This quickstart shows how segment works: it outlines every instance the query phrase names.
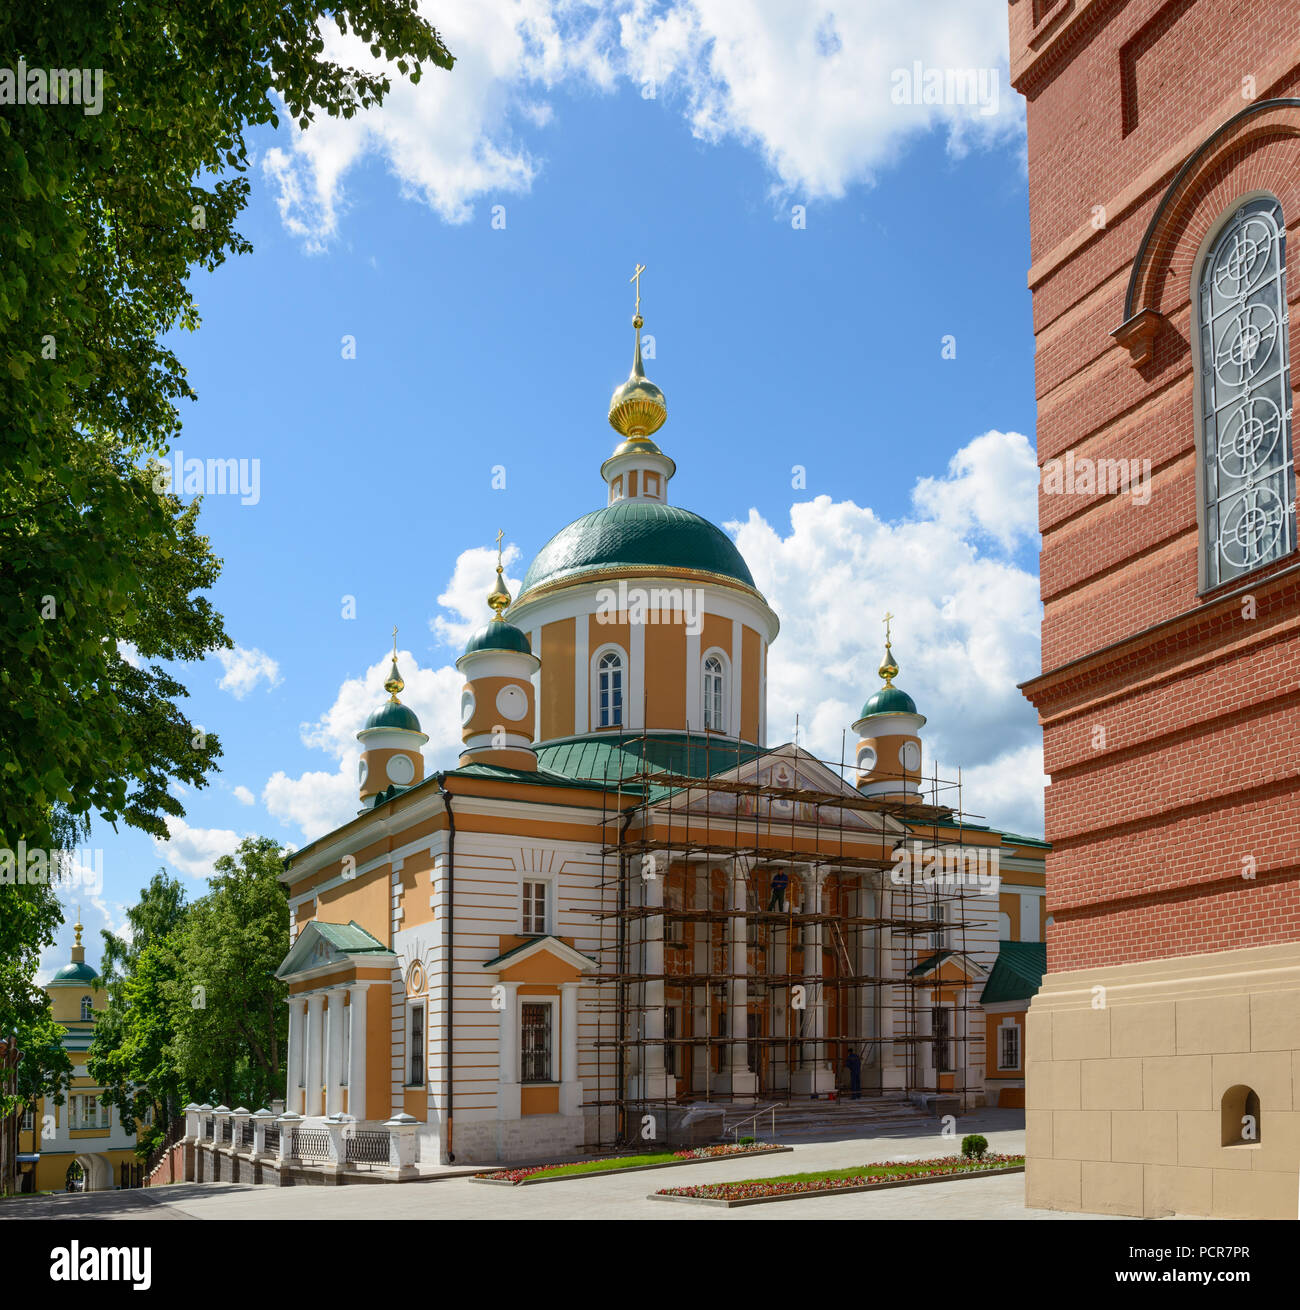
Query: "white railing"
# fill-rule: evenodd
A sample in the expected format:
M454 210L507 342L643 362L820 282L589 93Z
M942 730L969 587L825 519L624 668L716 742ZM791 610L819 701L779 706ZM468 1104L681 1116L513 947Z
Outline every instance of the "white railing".
M734 1137L738 1145L739 1141L740 1130L746 1126L757 1121L762 1115L770 1113L771 1132L774 1139L775 1135L775 1113L778 1103L773 1103L767 1107L763 1107L754 1114L738 1123L728 1130Z

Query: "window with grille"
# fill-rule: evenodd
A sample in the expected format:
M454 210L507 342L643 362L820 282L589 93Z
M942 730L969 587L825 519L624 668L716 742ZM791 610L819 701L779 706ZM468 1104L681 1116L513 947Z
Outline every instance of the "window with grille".
M1294 550L1296 542L1295 493L1292 452L1292 421L1285 269L1285 230L1280 203L1264 196L1241 205L1225 225L1204 260L1198 291L1198 320L1204 514L1204 584L1210 589L1271 563Z
M522 1007L522 1082L552 1082L552 1006L548 1004L524 1003Z
M80 1006L80 1018L84 1021L89 1020L93 1018L93 1002L91 996L82 996Z
M951 1038L950 1021L950 1010L945 1006L935 1006L932 1011L932 1029L934 1040L934 1061L936 1073L952 1072L950 1042Z
M410 1027L408 1061L408 1086L423 1086L425 1079L424 1063L425 1053L425 1007L422 1003L410 1006Z
M623 665L620 653L608 650L598 660L598 723L600 727L620 726L622 722L623 678Z
M704 720L706 729L721 732L727 731L726 718L726 682L725 669L722 659L716 655L710 655L704 660L703 675Z
M544 934L546 930L546 910L547 884L543 881L524 881L523 886L523 933L528 934Z
M1016 1023L1002 1025L998 1031L998 1070L1012 1070L1020 1068L1020 1028Z

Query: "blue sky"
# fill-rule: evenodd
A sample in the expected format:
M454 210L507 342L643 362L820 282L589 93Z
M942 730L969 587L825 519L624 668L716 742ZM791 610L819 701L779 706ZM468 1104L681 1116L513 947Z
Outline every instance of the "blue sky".
M900 680L930 719L925 738L945 777L963 767L968 808L1003 827L1041 832L1041 758L1034 716L1013 685L1038 671L1032 347L1022 109L1007 86L1003 0L915 5L862 3L846 21L824 5L754 4L740 22L719 3L576 5L520 0L491 21L462 3L431 7L460 64L403 93L367 122L258 135L252 201L240 225L256 251L194 281L204 325L175 343L200 399L184 409L184 456L259 460L259 502L209 495L201 519L226 567L213 597L240 652L229 670L216 659L182 670L193 719L222 737L222 770L187 806L170 844L96 824L89 844L103 853L104 891L82 898L91 956L155 869L166 864L201 893L211 860L245 832L302 845L355 809L355 730L380 691L391 626L397 623L408 695L430 733L429 765L455 761L458 643L485 615L492 537L504 528L514 580L552 533L604 500L597 468L616 440L605 419L609 394L631 365L632 264L644 262L643 310L656 350L646 369L666 393L670 419L657 439L680 466L669 499L729 527L785 625L773 651L769 738L788 740L798 711L805 743L838 756L840 733L876 684L884 609L893 610ZM889 73L916 61L998 68L1002 92L996 115L965 105L905 106L891 102ZM44 964L67 959L67 925ZM871 17L897 19L885 38Z

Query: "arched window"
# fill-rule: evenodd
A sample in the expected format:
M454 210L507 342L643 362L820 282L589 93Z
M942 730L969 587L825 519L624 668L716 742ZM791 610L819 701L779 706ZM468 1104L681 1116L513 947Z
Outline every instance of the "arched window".
M727 732L727 713L729 700L725 657L719 652L709 652L703 662L702 690L704 725L707 731Z
M1241 1145L1251 1146L1259 1143L1262 1137L1260 1119L1261 1110L1259 1097L1253 1089L1246 1085L1234 1085L1226 1090L1221 1099L1221 1145L1225 1147Z
M1208 590L1285 556L1295 548L1296 535L1291 446L1291 399L1285 281L1285 230L1279 201L1267 196L1249 200L1234 211L1204 256L1197 291L1201 442L1204 505L1203 582Z
M81 1011L80 1016L83 1021L92 1019L93 1015L93 1002L91 996L87 995L81 998Z
M607 650L597 658L597 726L602 727L620 726L622 722L623 690L623 660L619 651Z

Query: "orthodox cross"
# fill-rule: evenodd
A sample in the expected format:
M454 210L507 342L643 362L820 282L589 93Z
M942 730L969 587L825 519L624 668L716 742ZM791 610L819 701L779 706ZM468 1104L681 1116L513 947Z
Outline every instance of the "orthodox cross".
M495 540L497 544L498 556L498 570L500 569L502 556L502 550L503 530L498 529Z
M635 312L639 317L640 309L640 298L639 279L641 274L646 271L646 266L638 262L633 275L628 281L636 283L636 299Z
M892 613L887 612L883 620L886 626L886 636L887 646L890 642L890 624L894 616Z
M393 639L393 658L396 659L397 651L397 637L398 629L395 624L392 631Z

